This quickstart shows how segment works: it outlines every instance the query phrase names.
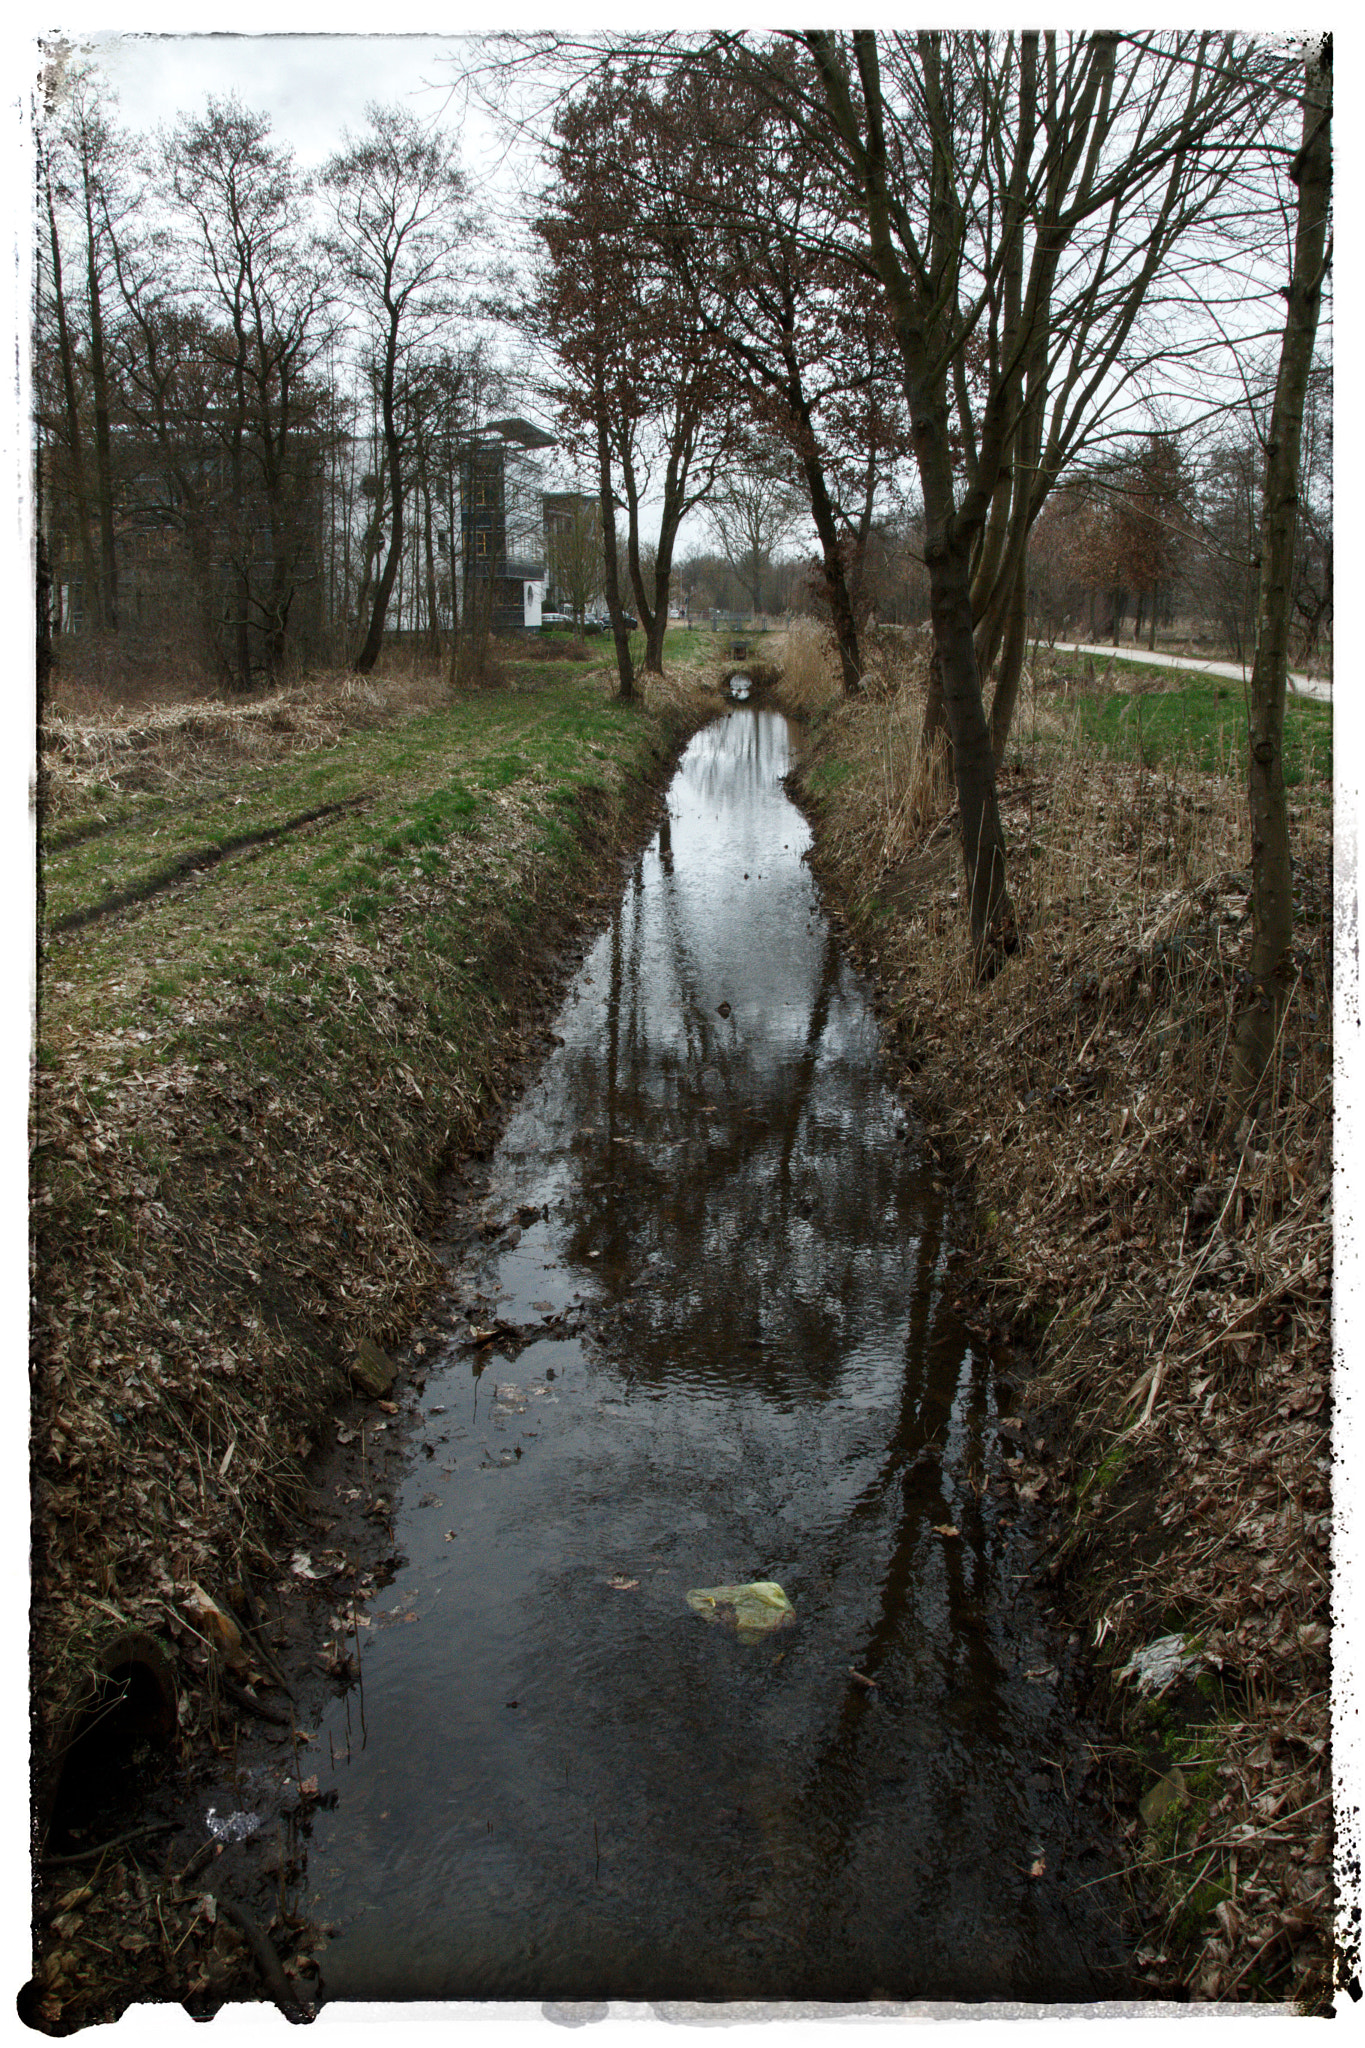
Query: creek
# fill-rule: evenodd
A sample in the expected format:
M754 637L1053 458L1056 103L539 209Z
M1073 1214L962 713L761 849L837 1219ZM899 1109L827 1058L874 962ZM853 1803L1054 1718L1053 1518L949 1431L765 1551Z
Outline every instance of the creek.
M837 946L805 859L810 829L783 791L789 736L779 714L744 705L697 735L680 764L658 835L634 865L617 912L582 964L554 1028L559 1044L513 1114L489 1172L488 1216L506 1226L452 1283L451 1309L475 1326L429 1358L413 1452L390 1506L401 1566L361 1634L364 1684L333 1704L313 1751L326 1804L313 1818L308 1910L341 1929L324 1954L325 1996L334 1999L1110 1999L1125 1991L1125 1950L1095 1802L1089 1753L1029 1574L1037 1553L1000 1469L1018 1434L989 1356L965 1331L953 1303L954 1202L881 1074L871 996ZM690 1589L776 1580L795 1608L795 1623L749 1641L688 1607Z

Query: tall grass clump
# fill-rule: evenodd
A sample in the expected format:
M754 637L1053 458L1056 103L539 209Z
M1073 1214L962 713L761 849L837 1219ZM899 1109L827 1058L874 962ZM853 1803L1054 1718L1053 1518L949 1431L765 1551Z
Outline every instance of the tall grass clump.
M777 694L783 708L799 718L811 719L830 709L842 697L834 641L828 629L815 620L804 616L794 621L778 639L773 655L782 673Z

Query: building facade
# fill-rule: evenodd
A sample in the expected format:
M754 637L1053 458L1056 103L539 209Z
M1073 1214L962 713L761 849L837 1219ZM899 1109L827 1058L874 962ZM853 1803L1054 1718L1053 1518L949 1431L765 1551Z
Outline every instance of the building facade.
M546 588L545 505L539 454L554 445L552 435L522 418L492 421L466 445L462 466L461 511L464 615L474 606L487 606L492 630L539 629Z

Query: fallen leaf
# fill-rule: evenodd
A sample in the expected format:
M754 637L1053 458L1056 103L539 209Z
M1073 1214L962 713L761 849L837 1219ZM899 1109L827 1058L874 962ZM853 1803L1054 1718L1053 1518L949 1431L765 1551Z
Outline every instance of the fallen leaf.
M949 1523L938 1525L933 1525L933 1531L943 1537L948 1538L959 1538L961 1533L956 1525Z
M1040 1878L1046 1873L1046 1862L1045 1855L1040 1852L1030 1866L1028 1874L1032 1880Z

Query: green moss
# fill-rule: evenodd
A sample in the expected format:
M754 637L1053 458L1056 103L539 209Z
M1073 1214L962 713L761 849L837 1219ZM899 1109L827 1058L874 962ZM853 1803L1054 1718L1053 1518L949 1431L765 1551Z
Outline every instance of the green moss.
M1193 1945L1201 1938L1206 1920L1220 1902L1233 1896L1230 1876L1205 1877L1185 1896L1177 1908L1172 1926L1172 1938L1181 1946Z
M1120 1433L1112 1439L1107 1449L1098 1461L1079 1476L1075 1490L1075 1502L1078 1511L1093 1496L1102 1494L1114 1485L1132 1459L1133 1451L1131 1440Z

